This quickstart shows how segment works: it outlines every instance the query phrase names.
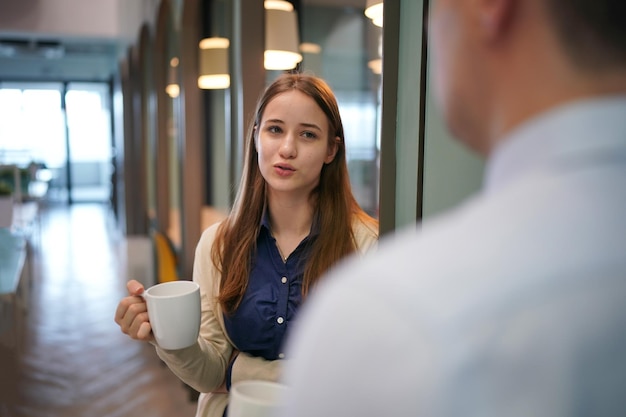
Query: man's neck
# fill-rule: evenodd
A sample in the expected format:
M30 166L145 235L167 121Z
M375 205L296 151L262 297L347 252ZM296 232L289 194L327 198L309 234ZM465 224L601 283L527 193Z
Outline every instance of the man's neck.
M526 77L520 77L518 82L502 82L504 87L498 90L493 108L493 116L487 132L489 140L487 154L505 137L515 128L547 111L572 102L615 94L626 94L626 70L620 71L612 71L606 70L601 73L577 70L571 67L557 66L565 63L542 64L542 67L528 72Z

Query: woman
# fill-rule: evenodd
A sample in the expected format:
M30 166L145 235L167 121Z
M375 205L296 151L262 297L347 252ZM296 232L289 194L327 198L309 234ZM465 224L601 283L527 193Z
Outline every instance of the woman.
M242 179L232 210L227 218L204 232L196 248L193 277L202 289L202 318L200 334L196 345L171 352L157 347L158 354L179 378L202 393L199 399L197 416L223 416L231 383L248 379L278 380L284 341L301 303L326 271L342 258L356 251L363 252L376 244L379 225L359 207L351 192L347 169L343 128L336 100L328 85L319 78L300 74L284 74L269 86L260 99L247 139ZM141 293L144 287L132 280L128 285L130 296L121 300L116 313L116 320L123 332L135 339L154 342Z

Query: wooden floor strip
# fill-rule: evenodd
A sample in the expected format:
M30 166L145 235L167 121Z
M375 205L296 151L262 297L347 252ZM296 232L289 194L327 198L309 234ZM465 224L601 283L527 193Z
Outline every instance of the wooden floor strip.
M122 236L114 226L109 208L101 204L77 204L72 206L50 206L42 211L38 239L33 243L31 263L32 283L24 339L24 351L17 357L13 352L0 350L0 417L149 417L194 416L196 403L190 401L188 390L161 362L150 345L132 340L122 334L113 319L115 308L124 291L126 265L117 250Z

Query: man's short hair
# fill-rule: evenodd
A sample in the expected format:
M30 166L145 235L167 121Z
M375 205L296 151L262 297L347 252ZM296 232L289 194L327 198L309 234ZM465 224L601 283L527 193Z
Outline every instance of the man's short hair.
M557 34L572 62L580 68L592 70L605 69L626 68L626 0L545 0L547 12L554 25Z

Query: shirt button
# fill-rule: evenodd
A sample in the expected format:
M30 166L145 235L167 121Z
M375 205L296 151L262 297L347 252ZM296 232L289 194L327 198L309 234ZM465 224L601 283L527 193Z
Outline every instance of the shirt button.
M277 323L279 324L283 324L284 320L284 318L282 317L278 317L277 319Z
M287 281L287 278L286 277L282 277L281 281L284 285Z
M283 353L281 353L278 355L279 359L283 359L285 358L285 354Z

